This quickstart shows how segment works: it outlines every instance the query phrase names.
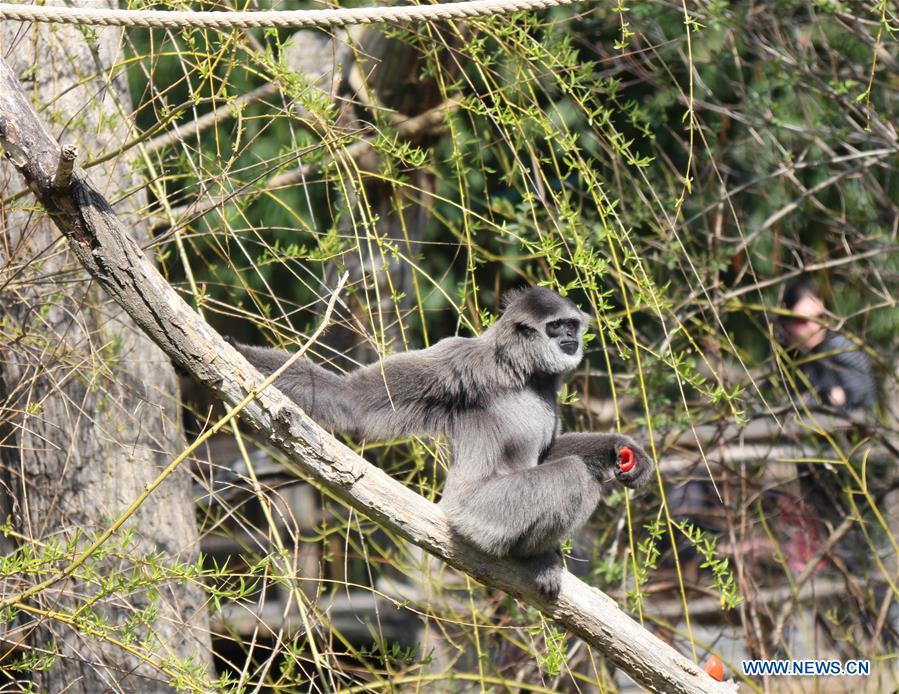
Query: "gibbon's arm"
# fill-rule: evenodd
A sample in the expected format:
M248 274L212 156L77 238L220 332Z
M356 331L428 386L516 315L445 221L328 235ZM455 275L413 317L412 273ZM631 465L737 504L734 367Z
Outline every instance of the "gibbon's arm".
M617 478L624 484L632 488L639 488L647 481L653 470L652 459L630 436L614 433L569 433L558 435L545 458L544 463L572 455L581 458L600 478L600 482L604 484ZM635 468L622 476L620 451L624 447L630 448L634 454Z
M552 599L558 594L561 577L561 563L558 551L561 542L587 521L599 502L604 484L614 479L630 487L640 487L652 473L652 459L629 437L617 434L568 434L558 437L547 459L542 464L506 474L481 478L459 479L458 475L478 469L473 465L460 465L457 460L449 474L458 476L440 503L454 531L485 552L501 557L512 556L526 560L541 592Z
M566 434L557 439L547 459L540 465L482 479L457 480L450 495L441 502L455 530L485 551L499 556L512 555L526 557L557 549L561 541L588 519L598 503L604 485L616 480L629 487L640 487L652 472L652 459L629 437L618 434ZM464 473L465 467L457 461L451 474Z
M332 372L305 358L298 361L273 384L300 405L314 421L338 431L361 437L381 439L412 434L435 435L443 434L447 417L443 403L450 401L443 386L445 378L441 378L443 367L428 350L393 355L380 362L365 366L345 375ZM277 349L235 344L236 348L263 373L269 376L289 358L288 352Z

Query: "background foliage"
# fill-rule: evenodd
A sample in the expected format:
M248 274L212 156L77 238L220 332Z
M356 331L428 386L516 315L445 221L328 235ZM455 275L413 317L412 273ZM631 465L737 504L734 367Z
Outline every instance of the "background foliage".
M660 463L659 480L635 500L612 488L590 526L566 548L570 568L610 593L689 655L827 656L875 658L887 669L895 652L892 618L896 545L888 509L878 512L895 457L870 455L895 428L891 400L897 333L899 90L896 7L890 3L810 1L669 3L618 0L500 18L330 35L317 32L129 31L119 68L127 70L135 104L136 140L156 231L152 248L170 280L224 333L290 348L312 330L338 274L349 269L353 285L339 325L315 350L336 368L481 330L497 316L501 291L522 284L545 284L569 295L596 319L587 358L563 398L567 430L624 429L646 443ZM350 513L324 491L307 488L297 508L294 481L235 433L195 461L196 491L207 552L204 572L217 621L220 686L292 688L298 680L357 690L436 686L560 690L616 686L602 659L505 595L484 590ZM820 282L833 324L854 338L874 357L885 391L877 426L832 433L791 403L794 369L777 343L774 322L785 283L803 275ZM449 454L440 442L353 443L363 454L430 499L438 497ZM815 553L842 521L810 511L795 478L799 459L827 466L854 520L847 552ZM359 65L360 86L344 71L336 97L310 67L297 72L296 46L311 45L325 71L337 58ZM185 384L188 430L201 431L215 405ZM824 556L811 580L836 587L831 599L803 600L797 576ZM352 597L350 613L370 636L344 636L337 612ZM265 610L259 603L312 622L312 632ZM407 122L435 109L444 117L410 132ZM789 638L779 638L777 626L783 603L794 603L784 620ZM194 131L190 123L216 112L213 125ZM760 426L764 432L751 452L744 444Z
M130 70L140 125L149 132L169 120L183 123L270 81L280 93L241 109L202 134L173 143L145 160L158 197L153 212L171 224L156 246L167 272L223 331L288 345L309 330L338 271L354 268L355 309L333 349L363 359L432 343L447 335L476 333L496 316L501 290L524 283L546 284L570 295L597 318L588 360L565 397L565 426L578 429L623 428L649 442L662 465L661 485L634 504L613 489L590 530L574 540L570 564L699 656L729 633L757 656L779 652L764 625L777 610L752 596L789 583L789 542L789 523L769 503L780 489L801 499L788 475L771 477L769 456L704 466L730 439L707 437L687 452L670 442L693 427L779 421L789 400L789 367L776 344L772 316L786 281L809 272L823 285L827 302L846 330L864 339L882 372L891 374L896 342L897 65L894 56L895 17L886 3L777 2L756 4L637 2L593 5L472 23L385 30L392 41L416 49L420 71L405 85L433 106L448 104L444 123L421 137L402 137L398 123L427 106L369 84L369 109L333 99L290 68L290 42L303 44L309 34L134 34ZM583 679L609 683L600 661L578 650L550 625L457 577L440 587L431 566L322 497L323 525L300 535L341 550L321 553L322 575L318 598L348 583L382 590L397 573L423 581L435 596L414 605L431 618L426 628L454 644L438 668L419 643L368 646L369 679L425 678L469 671L486 687L505 677L566 688ZM447 452L430 442L404 441L362 450L429 498L438 494ZM874 627L883 591L871 591L868 613L829 612L831 647L852 654L893 651ZM704 595L717 596L733 615L697 628L684 616L658 622L653 605L691 602ZM701 485L705 515L685 511L685 480L709 480L712 472L718 492ZM831 445L808 433L802 437L824 458L860 459L833 451L859 442L852 435ZM228 201L197 220L167 209L223 197ZM376 157L351 159L340 148L367 141ZM738 549L765 539L770 543L760 562ZM349 645L338 641L322 656L333 665ZM868 569L853 565L846 575L865 582ZM356 61L365 66L365 48L355 34ZM281 186L278 177L301 168L302 175ZM670 457L688 462L664 474ZM882 553L884 527L870 542Z

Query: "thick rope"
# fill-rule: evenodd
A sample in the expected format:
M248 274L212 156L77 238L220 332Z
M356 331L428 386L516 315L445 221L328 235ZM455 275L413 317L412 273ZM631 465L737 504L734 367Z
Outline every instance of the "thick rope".
M230 29L275 27L279 28L336 27L358 24L385 23L400 24L422 21L460 19L542 9L571 4L579 0L470 0L461 2L391 7L344 8L338 9L282 11L180 11L101 9L24 4L0 3L0 19L52 23L133 27Z

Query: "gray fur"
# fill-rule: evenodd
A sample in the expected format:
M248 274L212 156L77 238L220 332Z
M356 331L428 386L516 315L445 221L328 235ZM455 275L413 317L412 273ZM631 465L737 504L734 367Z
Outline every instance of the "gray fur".
M454 458L440 504L455 532L490 555L525 559L534 572L541 591L552 597L558 593L561 563L558 554L559 543L587 520L600 499L602 486L613 479L633 488L644 483L653 469L651 459L630 437L614 434L560 434L556 399L563 377L582 361L583 335L590 318L568 300L545 288L532 288L508 294L501 318L481 335L473 338L448 338L427 349L396 354L345 375L335 374L308 360L301 360L275 383L321 425L364 438L381 439L411 434L447 437ZM282 365L288 355L280 350L237 345L240 352L263 373L269 374ZM618 453L622 446L631 446L637 459L633 470L623 474L617 467Z

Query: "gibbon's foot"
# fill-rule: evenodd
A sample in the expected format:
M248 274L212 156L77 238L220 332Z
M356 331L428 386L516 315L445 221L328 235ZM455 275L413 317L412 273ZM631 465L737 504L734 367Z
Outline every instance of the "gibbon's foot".
M552 600L558 597L560 591L563 566L558 552L552 552L530 557L523 560L525 565L532 571L539 592L544 598Z
M628 437L621 437L620 441L616 442L613 448L613 467L616 478L625 486L636 489L641 487L648 481L653 469L652 459L641 447Z

